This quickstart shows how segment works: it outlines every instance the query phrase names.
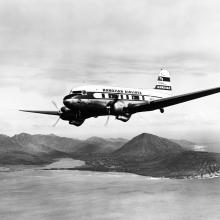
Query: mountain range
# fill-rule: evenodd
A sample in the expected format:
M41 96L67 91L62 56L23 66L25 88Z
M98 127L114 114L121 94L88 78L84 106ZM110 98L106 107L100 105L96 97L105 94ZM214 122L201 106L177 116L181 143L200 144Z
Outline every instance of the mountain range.
M40 134L32 135L25 133L21 133L11 137L4 135L0 135L0 164L24 164L35 164L44 162L46 163L56 158L73 156L73 155L110 153L119 148L127 141L126 139L118 138L105 139L97 137L92 137L88 139L84 140L72 139L74 138L60 137L52 134L48 135L42 135Z
M200 152L195 146L200 146L191 142L183 140L172 140L164 138L151 134L143 133L129 140L118 138L114 138L106 139L98 137L93 137L83 140L57 136L52 134L48 135L39 135L41 134L32 135L25 133L21 133L11 137L4 135L0 135L0 165L17 164L48 164L59 158L68 157L85 161L86 165L76 169L103 171L109 171L128 172L150 176L161 176L181 178L192 176L201 176L207 174L217 174L220 170L220 154L208 152L205 152L203 147Z

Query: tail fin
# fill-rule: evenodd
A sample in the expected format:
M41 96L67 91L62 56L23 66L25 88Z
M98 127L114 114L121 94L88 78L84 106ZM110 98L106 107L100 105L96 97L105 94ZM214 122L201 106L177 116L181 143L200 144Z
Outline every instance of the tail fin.
M160 90L158 91L163 91L169 93L173 92L172 91L170 76L170 74L167 70L163 69L161 69L161 70L158 77L157 83L155 87L155 89Z

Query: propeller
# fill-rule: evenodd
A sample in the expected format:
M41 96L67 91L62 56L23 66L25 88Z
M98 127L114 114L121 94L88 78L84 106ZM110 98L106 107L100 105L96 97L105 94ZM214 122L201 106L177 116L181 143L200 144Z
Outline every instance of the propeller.
M59 110L60 110L57 105L55 101L51 101L52 103L55 107L56 108Z
M61 112L61 111L58 107L58 106L55 101L51 100L53 101L51 101L52 103L59 112L60 114ZM56 121L52 126L53 127L55 127L58 123L60 119L60 115L59 117Z
M110 118L110 109L111 111L110 106L105 107L107 108L108 114L107 119L105 123L105 126L107 126Z
M60 119L60 117L59 117L56 122L51 126L54 127L55 127L58 123Z
M110 118L111 113L111 109L115 106L114 105L118 100L118 95L115 95L115 96L114 100L110 101L106 106L106 107L108 114L107 119L105 123L105 126L107 126Z

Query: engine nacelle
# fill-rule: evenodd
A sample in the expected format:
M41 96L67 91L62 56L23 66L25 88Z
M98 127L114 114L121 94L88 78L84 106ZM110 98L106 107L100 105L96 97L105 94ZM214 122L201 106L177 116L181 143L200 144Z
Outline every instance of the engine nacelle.
M62 112L69 112L70 110L70 109L64 106L59 110Z
M76 111L71 110L66 107L62 107L60 110L60 117L62 120L66 120L70 122L70 124L73 124L77 126L81 125L84 121L84 117L83 119L81 112L78 110L74 110Z
M126 107L124 102L122 101L117 101L114 105L113 107L114 111L115 114L118 115L122 115L125 113L124 110L125 106Z

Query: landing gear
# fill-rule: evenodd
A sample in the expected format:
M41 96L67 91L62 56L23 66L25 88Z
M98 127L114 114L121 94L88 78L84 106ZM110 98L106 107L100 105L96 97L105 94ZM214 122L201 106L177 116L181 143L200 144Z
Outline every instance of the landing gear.
M127 115L117 115L116 118L118 120L122 120L120 121L126 122L130 119L131 115L129 114L125 114Z
M85 120L80 120L82 121L69 121L69 124L74 125L78 127L82 125L84 121Z
M162 107L160 110L161 113L164 113L164 109Z

